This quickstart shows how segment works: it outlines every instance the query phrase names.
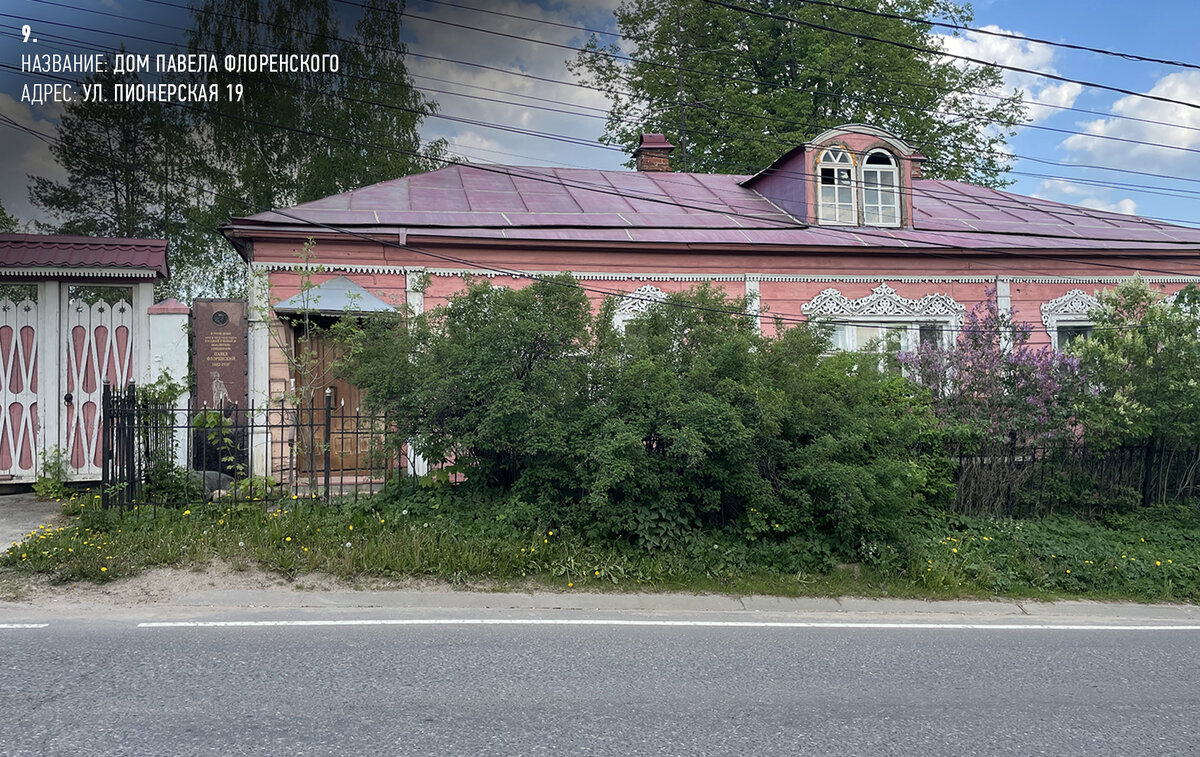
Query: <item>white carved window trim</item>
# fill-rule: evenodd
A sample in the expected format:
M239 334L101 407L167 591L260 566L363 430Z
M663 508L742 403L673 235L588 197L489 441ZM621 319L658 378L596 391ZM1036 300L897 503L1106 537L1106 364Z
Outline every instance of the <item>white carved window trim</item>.
M1098 298L1076 287L1063 295L1040 305L1042 320L1050 339L1051 346L1055 349L1059 348L1058 329L1063 326L1093 326L1094 322L1089 314L1100 306Z
M667 296L662 290L652 285L645 285L632 292L621 296L612 318L614 328L623 333L627 323L645 314L652 305L665 301Z
M931 293L919 298L905 298L885 283L879 283L869 295L856 299L848 298L835 288L827 288L800 309L807 318L834 323L834 350L855 350L867 347L857 343L857 326L895 326L902 329L900 348L907 350L919 346L921 325L935 325L941 328L942 345L953 345L957 332L964 322L965 306L944 293Z

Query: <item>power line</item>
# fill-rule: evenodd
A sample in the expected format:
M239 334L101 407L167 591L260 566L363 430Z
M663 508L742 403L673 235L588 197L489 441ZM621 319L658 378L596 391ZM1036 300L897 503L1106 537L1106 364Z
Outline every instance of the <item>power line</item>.
M432 113L428 116L436 118L443 118L449 120L455 120L475 126L479 126L485 128L495 128L501 130L515 131L520 134L527 136L537 136L561 141L566 140L574 140L572 143L589 147L595 149L607 149L618 152L619 148L605 147L596 144L590 140L580 140L562 135L549 135L543 132L536 132L532 130L524 130L519 127L509 127L488 123L485 124L470 120L438 113ZM1161 187L1148 187L1144 185L1133 185L1120 183L1102 182L1095 180L1078 179L1078 178L1031 173L1012 170L1012 173L1016 175L1024 175L1039 178L1045 178L1069 181L1097 186L1113 188L1128 188L1132 187L1137 191L1149 194L1163 194L1165 193L1153 191L1156 189L1166 189ZM1042 163L1067 167L1077 167L1083 169L1089 168L1115 172L1125 172L1184 181L1200 181L1196 179L1192 179L1185 177L1173 177L1162 174L1154 174L1149 172L1131 171L1128 169L1124 169L1106 166L1101 166L1085 164L1065 164L1025 155L1012 154L1012 157L1023 159L1027 159ZM1085 133L1059 129L1049 129L1052 131L1111 139L1118 141L1150 146L1194 152L1200 152L1192 148L1186 148L1170 145L1166 145L1114 137L1110 137L1107 135L1090 135ZM718 112L729 113L737 115L745 115L750 117L779 122L796 124L798 122L790 122L778 117L717 109L705 104L699 104L704 108ZM587 116L587 114L582 114L556 109L543 108L528 103L525 107L544 109L571 115ZM747 135L743 138L753 139L754 141L765 142L769 141L777 144L791 146L790 143L784 142L780 140L765 140L760 138ZM433 91L460 97L475 97L462 93L458 93L434 89ZM53 5L59 5L62 7L74 7L51 2L48 0L35 0L35 1ZM152 2L173 7L184 7L156 0L146 0ZM714 135L710 132L703 132L697 129L692 131L706 134L712 136L720 136ZM370 81L380 81L364 77L359 77L352 74L346 74L361 79L365 78ZM1164 219L1167 220L1179 220L1185 223L1190 223L1191 221L1180 219ZM508 93L520 97L526 96L519 93ZM242 18L240 17L234 17L227 14L220 14L220 15L233 18ZM280 26L266 22L257 22L274 26ZM74 28L81 28L66 24L58 24ZM1030 125L1031 128L1036 128L1038 125ZM1176 196L1171 193L1164 196ZM896 103L885 103L886 104L900 105ZM146 38L130 37L136 39L144 39ZM462 86L474 86L465 84ZM476 98L487 100L488 98ZM281 27L290 29L292 27ZM106 15L116 15L114 14L103 14ZM177 27L167 27L170 28L179 28ZM317 35L320 36L329 36L327 35ZM363 44L355 42L354 44ZM982 153L984 151L976 151ZM311 34L311 32L304 32Z
M787 16L737 5L720 0L702 0L706 3L739 12L791 23L836 34L898 47L916 52L952 58L989 67L1032 75L1060 82L1077 84L1088 87L1196 109L1200 109L1200 104L1175 99L1098 83L1075 79L1032 69L1007 65L968 56L941 51L935 49L848 31Z
M809 317L784 314L766 314L661 300L656 297L645 297L632 293L583 285L577 281L572 283L526 271L503 268L417 248L387 239L380 239L343 227L302 218L283 210L270 208L206 187L180 182L194 189L265 211L269 211L306 225L313 226L342 235L440 260L516 278L526 278L534 281L592 292L608 297L615 297L654 304L661 304L689 309L753 318L767 317L777 322L811 325L881 326L878 320L860 321L819 316ZM5 114L0 114L0 124L19 130L47 142L62 142L59 138L20 124ZM946 332L989 333L1009 334L1012 329L985 330L939 324ZM1140 324L1129 327L1110 327L1119 331L1141 328ZM158 179L169 178L151 171Z
M1179 195L1157 192L1140 185L1132 185L1116 183L1108 183L1091 180L1077 179L1055 176L1048 176L1044 174L1033 174L1014 170L1013 173L1041 178L1048 178L1058 180L1074 181L1079 183L1090 184L1098 186L1112 186L1133 187L1137 190L1149 194L1165 194L1170 197ZM374 106L397 109L421 114L423 111L416 110L394 105L355 99L341 94L342 99L352 102L358 102ZM569 139L579 143L577 138L531 130L523 130L520 132L530 136L537 136L551 139L564 140ZM486 128L494 128L504 130L516 128L494 123L484 123L472 120L468 122ZM768 140L750 137L756 141L769 142L791 148L792 144L779 140ZM435 113L425 115L452 120L464 120L458 117ZM1088 213L1070 212L1058 209L1059 215L1078 215L1084 217L1091 217ZM583 141L586 145L600 149L618 150L618 148L598 146L589 141ZM940 193L927 190L914 190L914 194L924 194L932 196ZM971 204L985 204L977 201L965 200L956 197L957 202L967 202ZM1047 237L1076 239L1075 236L1053 235L1046 235ZM1187 223L1193 222L1185 219L1162 219L1166 220L1175 220ZM1126 241L1120 240L1098 239L1098 241ZM475 97L463 94L458 96L467 97ZM302 87L292 87L305 91ZM313 136L323 136L314 132ZM371 81L380 81L373 79L367 79ZM1186 192L1188 190L1177 190ZM710 134L706 132L699 132Z
M868 9L822 0L804 0L805 4L832 8L882 18L904 21L1013 40L1116 57L1135 62L1146 62L1193 69L1200 69L1200 65L1182 61L1163 59L1083 45L1054 41L984 28L975 27ZM428 2L440 2L440 0L424 0Z

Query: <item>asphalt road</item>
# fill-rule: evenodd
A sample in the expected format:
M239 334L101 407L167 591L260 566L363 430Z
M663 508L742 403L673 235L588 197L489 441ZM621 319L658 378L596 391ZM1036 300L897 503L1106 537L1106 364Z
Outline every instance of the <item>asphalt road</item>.
M0 616L0 675L0 755L465 755L488 754L683 755L1195 755L1200 745L1200 625L1164 630L1163 624L1145 623L1119 629L1039 628L1010 619L986 619L984 628L887 618L817 620L815 626L759 624L809 622L794 615L373 609L114 611L103 617L80 618L57 614L24 618L39 627L11 627L16 617ZM266 625L142 625L199 621L205 623L252 622Z

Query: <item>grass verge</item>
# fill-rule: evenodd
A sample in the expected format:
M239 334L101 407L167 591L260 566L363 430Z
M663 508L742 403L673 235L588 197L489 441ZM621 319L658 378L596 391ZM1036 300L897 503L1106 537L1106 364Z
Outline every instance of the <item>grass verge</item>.
M62 503L71 520L67 526L40 525L25 540L0 554L0 564L9 574L40 573L64 582L109 582L157 566L199 566L218 558L236 565L254 565L291 577L319 571L344 578L426 576L461 585L485 584L497 588L536 585L559 590L668 590L792 596L831 596L1076 598L1195 602L1200 599L1200 521L1194 508L1159 508L1094 523L1065 517L1030 520L984 520L945 515L913 522L902 548L885 545L869 549L867 562L839 565L826 549L796 538L781 542L749 542L735 532L697 533L671 549L648 551L625 544L593 544L578 535L551 528L522 531L489 519L427 506L375 500L338 506L293 499L272 505L228 506L217 504L178 509L97 510L91 493L80 493Z

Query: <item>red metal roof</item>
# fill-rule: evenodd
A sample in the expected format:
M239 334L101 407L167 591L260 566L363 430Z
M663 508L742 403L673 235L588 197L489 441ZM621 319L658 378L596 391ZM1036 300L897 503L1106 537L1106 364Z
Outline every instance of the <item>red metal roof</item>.
M116 276L137 271L152 271L163 278L169 278L166 240L25 234L0 234L0 265L5 267L40 268L97 268L112 269L111 274Z
M246 236L253 228L312 230L312 224L351 228L359 232L460 238L739 245L752 244L795 246L1009 248L1046 249L1173 249L1200 244L1200 230L1136 217L1068 205L953 181L919 180L913 182L914 219L912 228L806 226L752 189L741 185L746 176L687 173L652 173L533 167L452 165L432 172L392 180L288 208L235 220L226 228L232 237Z

